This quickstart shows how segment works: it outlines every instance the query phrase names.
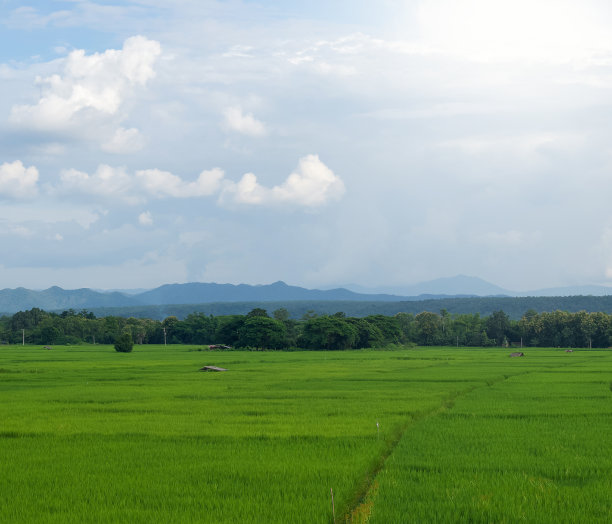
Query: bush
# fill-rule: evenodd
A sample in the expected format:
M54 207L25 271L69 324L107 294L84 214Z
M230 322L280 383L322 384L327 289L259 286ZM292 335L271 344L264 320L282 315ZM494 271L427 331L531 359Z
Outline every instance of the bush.
M127 334L123 334L117 338L114 346L116 351L126 353L133 351L133 341L131 335Z

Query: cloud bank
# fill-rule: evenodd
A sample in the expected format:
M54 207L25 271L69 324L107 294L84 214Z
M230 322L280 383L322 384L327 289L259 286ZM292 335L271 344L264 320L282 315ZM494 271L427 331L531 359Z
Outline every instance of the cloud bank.
M63 170L58 184L49 184L44 187L49 195L86 195L97 198L118 200L130 204L137 204L152 199L190 199L208 197L219 194L219 203L262 205L273 204L290 204L294 206L311 208L325 205L331 201L341 198L345 191L344 182L315 155L308 155L300 159L297 170L289 175L281 185L268 188L259 184L254 174L248 172L237 182L225 179L225 173L220 167L202 171L194 181L188 181L170 172L157 169L138 170L131 174L124 168L102 164L91 174L75 169ZM6 163L0 166L0 193L13 198L31 198L38 194L38 171L36 167L25 168L20 160L10 164Z

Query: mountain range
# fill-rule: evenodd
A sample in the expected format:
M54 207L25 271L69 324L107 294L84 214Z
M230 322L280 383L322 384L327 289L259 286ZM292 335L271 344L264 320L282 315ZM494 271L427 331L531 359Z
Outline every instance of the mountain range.
M353 301L386 302L413 301L437 299L493 296L497 297L558 296L592 295L597 296L612 295L612 288L603 286L584 286L542 289L528 292L516 292L507 290L476 277L460 275L455 277L438 279L407 287L369 289L352 285L331 289L309 289L289 285L281 281L266 285L201 283L167 284L148 291L100 291L87 288L72 290L66 290L56 286L39 291L22 288L0 290L0 312L11 313L36 307L50 311L70 309L80 309L181 304L197 304L235 302L330 301Z

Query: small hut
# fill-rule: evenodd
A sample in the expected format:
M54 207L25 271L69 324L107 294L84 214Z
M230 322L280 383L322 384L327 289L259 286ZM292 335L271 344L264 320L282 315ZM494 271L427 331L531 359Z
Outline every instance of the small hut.
M525 356L523 352L514 352L510 354L510 357L523 357Z
M227 371L227 369L215 366L205 366L198 371L205 371L222 372Z

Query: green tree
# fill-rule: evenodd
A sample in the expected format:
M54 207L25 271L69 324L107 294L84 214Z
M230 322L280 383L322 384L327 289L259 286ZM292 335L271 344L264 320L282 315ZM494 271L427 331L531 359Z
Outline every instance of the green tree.
M268 317L268 314L266 310L261 308L254 308L245 316L250 317Z
M289 320L290 318L290 312L285 308L280 308L273 311L273 318L285 322Z
M133 351L133 342L132 337L128 333L124 333L118 337L115 343L114 349L118 352L127 353Z
M509 333L510 325L509 317L501 309L492 313L493 314L486 319L486 330L488 338L494 340L496 345L501 345L504 339L507 335Z
M337 350L353 348L358 336L358 329L345 319L326 315L307 320L304 325L299 345L304 348Z
M415 316L415 321L417 325L417 331L420 345L433 345L437 337L439 331L441 331L441 320L439 315L431 312L421 312Z
M263 349L279 349L287 346L286 339L286 329L284 323L278 320L272 318L260 316L252 316L247 318L239 329L239 339L237 345L243 347L248 346Z
M217 327L215 331L214 342L233 346L239 341L239 332L246 319L245 315L227 315L218 317Z

